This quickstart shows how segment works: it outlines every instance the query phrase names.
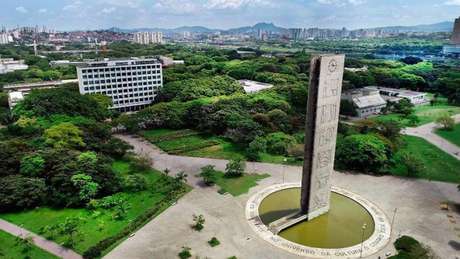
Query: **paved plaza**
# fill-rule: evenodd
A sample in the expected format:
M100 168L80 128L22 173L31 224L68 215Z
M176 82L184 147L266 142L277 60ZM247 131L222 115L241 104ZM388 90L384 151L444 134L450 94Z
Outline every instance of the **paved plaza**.
M107 255L106 258L130 258L134 259L165 258L176 258L183 246L191 247L193 255L202 258L226 258L233 256L240 258L300 258L295 255L275 247L258 236L250 227L245 217L245 208L247 200L255 193L271 185L286 182L300 182L302 167L287 166L261 163L248 163L247 172L268 173L271 177L264 179L247 194L236 197L218 194L217 187L204 187L197 175L202 166L211 164L222 170L225 168L226 161L213 159L173 156L165 154L143 139L126 136L118 136L134 146L136 152L148 155L153 158L153 166L158 169L169 168L173 174L182 170L188 173L188 183L195 188L173 206L151 221ZM460 251L455 250L459 243L458 223L460 219L457 214L440 210L440 203L450 200L460 203L460 197L455 184L406 179L389 176L378 177L356 174L334 173L332 177L333 185L349 190L377 204L390 220L393 218L395 209L397 210L393 228L392 241L382 251L367 258L385 258L385 254L389 252L394 253L392 242L400 235L410 235L431 247L441 258L452 259L460 256ZM191 229L192 214L203 214L206 220L204 229L199 233ZM222 244L212 249L206 242L215 236Z

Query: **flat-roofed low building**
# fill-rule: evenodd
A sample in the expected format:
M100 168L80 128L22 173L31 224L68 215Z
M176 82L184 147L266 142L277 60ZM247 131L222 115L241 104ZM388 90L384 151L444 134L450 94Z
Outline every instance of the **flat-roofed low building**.
M26 70L28 69L28 65L24 63L24 60L15 60L12 58L3 58L5 59L0 59L0 74L4 74L18 70Z
M378 90L380 94L385 100L390 101L394 101L392 102L398 101L402 98L409 100L412 104L417 105L423 105L429 103L429 99L427 97L427 93L408 90L404 89L400 89L384 87L373 86L369 86L364 88L372 90Z
M274 85L266 83L259 82L250 80L239 80L240 85L243 87L246 93L253 93L258 92L262 90L269 89L273 87L274 87Z
M13 91L8 93L8 100L9 108L12 109L21 101L24 99L24 93L19 91Z
M356 89L345 91L342 95L341 99L346 100L352 103L356 111L358 117L362 118L366 118L370 116L380 114L382 109L385 107L387 103L382 97L377 90L361 88L362 89Z
M8 99L10 110L20 101L33 90L48 89L55 88L62 85L70 83L76 83L79 81L76 79L70 79L66 80L46 81L27 83L8 84L3 86L3 90L9 93L8 94L9 99Z
M100 61L93 61L77 66L77 70L80 94L101 94L111 97L112 101L112 108L123 112L134 111L141 109L149 105L154 101L160 90L163 84L162 69L162 63L156 58L132 58L128 59L112 60L107 59Z

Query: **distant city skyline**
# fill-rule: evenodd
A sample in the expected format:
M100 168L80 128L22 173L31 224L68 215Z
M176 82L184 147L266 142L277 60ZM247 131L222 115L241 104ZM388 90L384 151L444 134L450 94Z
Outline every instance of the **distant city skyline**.
M346 27L350 29L390 26L403 26L436 23L446 21L452 21L460 15L460 0L298 0L144 0L64 0L60 1L48 0L3 0L0 6L0 24L9 27L42 25L59 30L85 30L104 29L112 27L129 28L153 27L172 28L183 26L204 26L215 29L226 29L244 26L252 25L258 22L271 22L284 27L306 27L337 28Z

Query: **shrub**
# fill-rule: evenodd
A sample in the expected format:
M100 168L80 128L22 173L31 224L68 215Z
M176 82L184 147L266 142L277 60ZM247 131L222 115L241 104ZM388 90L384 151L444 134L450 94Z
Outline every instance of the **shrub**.
M94 182L91 176L84 174L77 174L73 176L72 175L71 180L74 186L79 189L79 196L81 201L86 202L95 197L96 196L99 189L99 184Z
M124 195L124 194L119 193L121 194L110 195L112 196L107 196L101 199L102 200L97 200L95 205L96 207L100 207L106 209L110 209L120 205L121 204L125 202L126 202Z
M201 168L201 172L199 176L201 176L202 177L205 184L209 186L211 186L215 184L216 176L217 171L216 171L214 166L210 165L208 165L206 166Z
M208 244L212 247L214 247L220 245L220 242L216 237L212 237L212 239L208 241Z
M381 172L388 163L388 158L386 152L386 146L384 141L378 136L371 134L357 134L345 137L344 139L338 142L336 159L339 165L345 167L346 169L359 170L367 172Z
M279 130L284 132L288 132L292 130L292 127L290 122L289 117L285 112L279 109L274 109L267 113L267 115L270 119L271 123L276 126L276 130Z
M149 156L145 155L141 155L143 156L137 156L132 159L135 170L140 171L146 171L151 169L152 160Z
M190 253L191 249L192 248L186 247L182 247L182 251L178 254L179 258L184 259L186 259L192 257L191 252Z
M406 153L401 154L402 161L406 167L408 176L414 177L415 176L423 170L424 166L423 161L417 157L409 153L405 152Z
M436 119L436 122L445 130L453 130L455 123L454 119L447 114L444 114Z
M260 153L266 152L267 146L267 142L265 138L261 137L256 137L249 145L247 149L246 150L246 155L250 161L255 161L259 160L260 156Z
M296 144L296 142L295 138L291 136L281 132L275 132L277 133L272 133L266 136L267 144L267 151L270 153L278 155L286 155L290 147L291 147Z
M197 231L201 231L204 227L205 219L203 215L198 215L198 216L194 214L193 216L193 220L194 224L192 226L193 229Z
M413 238L408 236L402 236L395 241L394 246L398 250L398 254L389 258L396 259L432 259L437 258L433 253L429 247L425 247L419 242Z
M231 160L227 163L225 171L225 176L228 177L239 177L243 175L245 170L245 163L243 160L239 159L234 159L236 160Z
M394 242L394 244L395 248L399 251L401 251L410 252L413 246L420 246L420 243L415 239L409 236L403 236L399 238Z
M123 189L128 192L139 192L145 190L147 187L147 182L144 176L139 174L135 174L133 175L129 175L123 178Z

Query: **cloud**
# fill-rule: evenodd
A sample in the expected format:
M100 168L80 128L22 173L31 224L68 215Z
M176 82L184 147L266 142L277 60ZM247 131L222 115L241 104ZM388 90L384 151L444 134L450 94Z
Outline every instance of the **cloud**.
M249 6L270 6L273 4L269 1L265 0L208 0L206 4L205 5L206 8L211 9L238 9L242 7Z
M450 1L446 1L445 4L448 5L456 5L460 6L460 0L448 0Z
M170 14L180 15L185 14L190 14L197 13L202 10L201 6L197 3L193 3L193 1L183 0L158 0L158 2L154 5L155 11L155 12L159 13Z
M77 9L81 8L79 7L83 4L80 0L76 0L78 1L75 1L71 4L67 5L62 8L63 11L69 11Z
M110 14L114 12L115 10L116 12L116 8L114 7L106 7L108 8L103 8L101 11L101 13L106 14Z
M142 0L99 0L96 2L108 5L111 5L119 7L138 8L142 5Z
M317 0L318 3L322 4L335 5L340 6L344 6L348 4L353 5L360 5L366 3L366 0Z
M45 8L42 8L38 10L38 13L44 14L42 13L46 13L49 11Z
M25 7L21 6L17 6L19 7L16 7L16 11L22 13L28 13L28 11Z

